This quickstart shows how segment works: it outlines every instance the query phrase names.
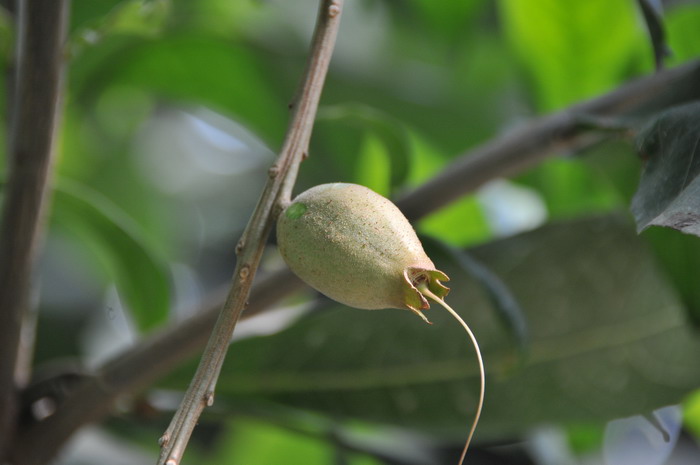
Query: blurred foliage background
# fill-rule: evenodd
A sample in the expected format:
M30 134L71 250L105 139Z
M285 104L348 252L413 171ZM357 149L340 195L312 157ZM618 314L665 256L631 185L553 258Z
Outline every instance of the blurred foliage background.
M317 6L316 0L73 0L70 24L70 62L53 209L38 277L40 313L35 357L38 373L73 361L92 369L160 327L185 319L228 282L235 262L234 247L259 195L286 128L289 107L304 66ZM614 140L580 154L563 153L516 178L495 181L415 224L437 266L452 277L449 302L464 315L481 341L489 373L484 414L468 464L697 464L700 433L700 342L694 322L700 320L700 239L668 230L651 230L638 237L628 208L642 167L630 143ZM425 181L465 151L529 119L612 90L627 80L653 72L654 60L645 23L633 0L348 0L308 159L303 163L296 192L323 182L356 182L393 198ZM283 301L278 310L241 322L221 377L216 405L204 414L185 461L190 463L265 464L433 464L455 462L474 412L477 386L474 357L460 328L434 309L431 328L402 311L366 312L343 308L307 291ZM57 463L153 463L157 454L157 442L193 372L194 359L156 386L123 402L108 421L81 431ZM700 3L688 1L663 2L671 67L700 56ZM13 34L7 15L0 22L0 51L8 64ZM260 274L265 275L283 266L271 240Z

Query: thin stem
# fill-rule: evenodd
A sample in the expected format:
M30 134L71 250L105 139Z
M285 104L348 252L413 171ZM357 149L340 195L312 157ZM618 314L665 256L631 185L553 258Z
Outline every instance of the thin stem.
M342 0L321 0L319 11L306 72L285 141L277 161L270 171L270 178L239 243L238 260L231 288L195 374L181 404L160 440L161 452L158 464L163 465L177 465L181 459L193 430L204 408L213 404L215 387L233 331L246 304L254 276L261 259L267 237L275 220L274 214L279 210L279 205L289 201L300 163L306 155L321 92L334 46L339 24Z
M443 307L461 324L467 333L474 347L478 362L480 377L480 392L477 410L461 455L458 465L462 465L465 458L481 414L484 401L485 391L485 369L480 349L476 338L469 327L456 311L455 311L443 300L430 291L427 283L423 283L417 288L423 295L430 298Z
M63 58L68 0L26 0L18 2L18 31L16 43L16 58L11 111L8 153L8 180L4 190L5 198L1 219L0 244L0 462L2 462L14 435L18 390L17 374L27 373L26 359L19 356L24 321L32 321L27 316L27 309L30 304L31 273L42 236L42 226L49 199L51 172L55 149L55 132L60 111ZM25 342L33 340L29 330Z

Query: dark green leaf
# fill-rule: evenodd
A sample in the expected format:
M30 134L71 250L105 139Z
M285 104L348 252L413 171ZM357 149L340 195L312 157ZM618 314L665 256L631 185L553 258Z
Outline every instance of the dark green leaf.
M100 257L115 281L117 289L140 330L149 330L165 322L168 315L170 295L169 272L166 264L156 257L139 233L132 220L102 195L81 185L62 180L54 193L54 218L75 234Z
M449 302L463 313L482 344L488 372L486 403L478 438L508 435L545 422L597 422L641 412L675 402L700 383L697 361L700 354L700 343L688 330L678 301L629 225L612 218L554 225L475 249L473 254L502 277L526 311L532 342L529 361L516 367L506 346L508 337L473 281L452 280ZM429 327L404 310L368 311L339 308L315 316L273 336L245 340L234 344L218 387L220 394L237 398L259 398L340 415L460 435L474 412L478 389L476 359L460 327L438 308L429 312L434 325ZM453 277L461 273L450 265L439 262L435 264Z
M515 347L525 355L529 345L529 339L526 316L522 307L504 281L486 266L467 252L440 241L422 238L423 243L429 255L437 260L436 255L432 251L436 249L461 268L466 275L477 282L488 297L499 318L510 335ZM450 278L455 279L455 275Z
M700 329L700 288L697 277L700 269L700 241L695 236L679 234L675 231L664 228L651 228L642 235L649 240L658 259L677 291L686 307L688 318Z
M646 162L638 190L632 202L632 211L637 222L638 231L642 231L651 226L662 226L672 228L686 233L700 236L700 103L692 103L674 108L655 118L640 134L638 141L639 153Z

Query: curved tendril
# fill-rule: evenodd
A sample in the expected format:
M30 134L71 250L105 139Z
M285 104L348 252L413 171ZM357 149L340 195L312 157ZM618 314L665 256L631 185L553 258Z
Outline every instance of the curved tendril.
M483 360L479 346L475 336L469 327L459 315L456 311L451 308L444 300L438 297L431 291L426 283L422 283L418 288L423 295L428 297L446 309L463 327L469 336L474 347L479 365L480 379L480 393L479 400L475 417L470 429L469 434L460 458L458 465L462 465L466 456L470 444L480 417L484 401L485 385L485 372Z

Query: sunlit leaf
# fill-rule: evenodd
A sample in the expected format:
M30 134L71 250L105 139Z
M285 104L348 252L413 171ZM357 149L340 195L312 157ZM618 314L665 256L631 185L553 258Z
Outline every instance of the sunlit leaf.
M236 464L249 464L272 465L284 463L295 463L313 465L325 465L332 462L333 452L332 446L320 439L311 437L258 421L240 418L236 421L232 422L228 432L225 432L214 456L205 462L212 465L225 463Z
M665 23L668 35L668 41L672 54L669 61L673 63L679 63L700 56L700 41L697 40L697 25L700 24L700 5L696 3L680 4L668 11Z
M363 142L360 150L357 156L357 170L356 179L357 183L365 186L384 196L391 196L390 178L391 168L390 160L385 147L377 137L370 133L366 135Z
M637 25L637 14L634 3L627 0L597 0L566 2L555 0L535 0L526 2L519 0L500 0L501 14L506 34L522 65L533 79L539 110L549 110L561 107L578 99L591 96L609 88L622 79L632 66L639 63L641 39L643 32Z
M420 233L437 237L453 245L462 246L483 242L492 237L491 229L486 219L481 205L475 196L467 196L431 214L419 221L417 228Z
M691 432L696 438L700 438L700 389L690 394L683 404L684 418L684 427Z

